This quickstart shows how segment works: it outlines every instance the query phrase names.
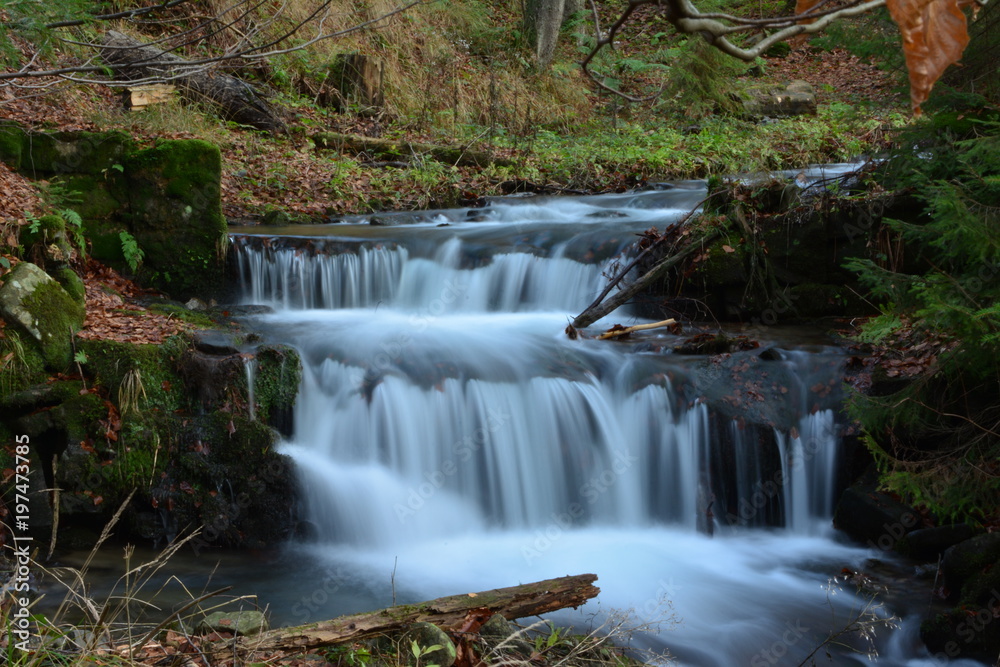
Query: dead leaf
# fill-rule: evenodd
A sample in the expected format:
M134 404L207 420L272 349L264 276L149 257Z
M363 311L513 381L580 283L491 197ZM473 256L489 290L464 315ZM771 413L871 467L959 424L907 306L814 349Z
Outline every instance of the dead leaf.
M933 86L948 66L958 62L969 41L966 17L961 8L973 4L970 0L887 0L887 8L900 30L903 40L903 49L909 73L911 92L911 103L915 116L921 115L920 105L928 98Z
M735 249L728 245L722 245L722 249L727 253L734 253Z

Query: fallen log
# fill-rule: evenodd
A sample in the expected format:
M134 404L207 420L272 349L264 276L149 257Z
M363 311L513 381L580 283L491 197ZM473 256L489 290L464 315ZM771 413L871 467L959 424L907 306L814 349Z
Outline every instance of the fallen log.
M486 152L464 147L443 146L421 143L390 140L330 132L321 132L313 135L312 140L318 149L334 149L351 152L357 155L364 154L371 159L379 158L391 161L408 160L414 157L428 156L437 161L455 166L466 166L485 167L490 165L507 166L515 166L512 160L496 157Z
M714 228L690 242L684 248L673 254L663 258L648 271L631 283L607 299L593 304L576 317L567 329L567 333L571 338L576 336L575 330L584 328L605 316L630 300L637 294L652 284L673 267L695 252L702 249L721 235L721 230Z
M118 77L127 80L141 80L145 83L168 83L176 86L183 96L192 101L212 103L221 110L221 115L228 120L267 131L284 133L288 129L267 102L263 100L251 86L238 78L215 71L207 65L199 65L176 55L148 45L114 30L108 30L101 40L101 56Z
M299 626L276 629L257 635L213 644L213 652L218 656L249 651L304 650L331 645L400 630L415 622L428 622L446 628L459 626L470 612L499 613L509 620L533 616L561 609L579 606L599 593L599 589L592 584L598 578L593 574L582 574L481 592L449 596L413 605L401 605Z

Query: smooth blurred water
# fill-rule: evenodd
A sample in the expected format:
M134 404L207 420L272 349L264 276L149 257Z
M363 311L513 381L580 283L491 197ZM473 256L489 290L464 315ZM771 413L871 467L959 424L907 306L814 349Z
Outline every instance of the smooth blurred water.
M835 349L786 345L766 358L741 353L782 386L782 406L764 406L787 417L779 424L749 424L706 403L702 388L721 374L714 361L669 355L670 334L646 334L647 345L566 338L562 328L600 292L614 255L645 229L675 224L704 196L699 183L654 192L598 198L517 199L469 209L366 221L238 234L233 240L245 302L272 305L277 312L254 320L267 337L297 346L305 365L292 438L282 448L298 465L305 495L303 512L317 539L288 547L312 588L281 595L277 618L296 623L392 602L391 572L400 602L512 585L556 576L594 572L602 591L599 601L562 617L579 626L610 608L634 609L640 623L663 621L659 629L636 636L637 645L668 650L686 665L796 664L851 617L862 602L850 592L829 592L828 581L844 567L859 569L874 553L847 543L829 527L837 489L840 440L838 395L821 388L840 383L839 353ZM918 666L921 649L910 631L880 640L881 664ZM838 649L831 663L845 665L868 660ZM629 317L619 312L593 328Z

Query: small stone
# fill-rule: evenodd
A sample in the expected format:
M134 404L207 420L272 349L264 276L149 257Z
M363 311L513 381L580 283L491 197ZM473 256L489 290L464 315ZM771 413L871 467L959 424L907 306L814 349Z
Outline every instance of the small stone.
M196 298L192 298L185 303L185 307L189 310L196 311L202 311L207 310L207 306L205 302L195 297Z
M408 664L412 667L426 667L430 665L436 665L440 667L452 667L456 659L457 654L455 645L444 631L431 623L422 622L411 625L400 639L400 651L407 655ZM420 653L419 657L414 654L413 648L414 642Z

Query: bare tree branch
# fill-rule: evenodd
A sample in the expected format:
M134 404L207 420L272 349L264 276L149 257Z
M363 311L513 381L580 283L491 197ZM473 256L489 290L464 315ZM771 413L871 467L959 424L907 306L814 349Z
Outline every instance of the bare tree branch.
M885 0L855 0L846 6L822 9L830 0L824 0L807 11L796 15L762 19L749 19L719 12L701 13L690 0L629 0L628 5L606 33L597 30L597 42L581 63L585 75L601 88L632 102L645 101L649 99L633 97L605 84L595 75L590 66L594 59L603 48L613 45L620 31L639 7L649 4L658 7L669 22L681 33L701 36L712 46L729 55L745 61L752 61L778 42L785 41L799 35L816 33L826 29L831 23L839 19L859 15L885 5ZM741 47L730 41L729 36L743 32L770 29L775 30L750 47Z
M92 21L108 21L122 19L133 19L151 13L172 8L185 3L190 0L168 0L159 5L129 10L110 14L100 15L96 15L88 19L69 20L51 23L44 26L47 29L54 29L68 27L74 27L87 24Z
M0 82L27 79L54 77L79 83L115 86L132 86L141 84L166 82L185 77L214 65L232 61L254 62L305 49L319 42L340 37L371 28L382 22L430 0L413 0L381 15L341 30L327 32L325 24L329 18L329 6L333 0L324 0L309 16L283 32L281 36L257 45L252 44L245 38L240 46L217 56L187 60L182 63L172 60L160 58L133 63L135 67L167 69L163 73L120 82L71 75L105 72L109 69L106 65L96 64L93 58L78 65L42 70L32 70L35 59L16 72L0 73ZM317 23L315 34L303 42L283 48L275 48L313 22ZM248 2L241 0L217 15L182 34L189 35ZM210 34L215 34L233 25L267 0L261 0ZM166 54L202 40L203 36L189 39L170 49L163 50ZM272 17L270 21L249 34L254 38L284 10L284 4ZM65 40L71 43L98 49L113 48L102 44ZM158 40L147 44L152 46L165 40ZM12 84L0 83L0 88Z

